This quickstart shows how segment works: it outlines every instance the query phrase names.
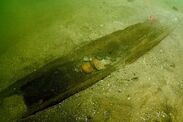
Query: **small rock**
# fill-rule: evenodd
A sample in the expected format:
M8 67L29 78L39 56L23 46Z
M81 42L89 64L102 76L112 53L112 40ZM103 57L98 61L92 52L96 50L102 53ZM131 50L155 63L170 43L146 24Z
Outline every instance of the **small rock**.
M90 73L94 71L94 69L90 62L85 62L87 63L82 64L81 68L83 72L88 73Z
M97 59L95 59L91 61L93 62L92 63L97 70L100 70L105 69L105 64L101 61Z

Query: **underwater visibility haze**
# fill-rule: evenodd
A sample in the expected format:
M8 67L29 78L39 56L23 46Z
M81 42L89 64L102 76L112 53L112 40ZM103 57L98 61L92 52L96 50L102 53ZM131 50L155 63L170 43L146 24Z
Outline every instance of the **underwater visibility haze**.
M24 121L68 122L101 122L105 121L110 122L151 122L155 121L160 122L183 122L183 55L183 22L183 2L179 0L87 0L25 0L8 0L2 0L0 3L0 15L1 13L0 25L0 121Z

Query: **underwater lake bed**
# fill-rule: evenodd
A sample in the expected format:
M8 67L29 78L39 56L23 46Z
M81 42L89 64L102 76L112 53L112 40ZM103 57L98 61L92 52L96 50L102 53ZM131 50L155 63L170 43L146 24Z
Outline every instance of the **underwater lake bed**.
M0 108L1 121L45 121L49 122L56 121L69 121L74 122L87 121L96 122L107 121L111 122L118 121L130 121L134 122L149 121L167 122L171 121L176 122L183 121L183 95L182 97L183 89L183 34L183 13L182 9L183 5L182 1L170 0L153 1L144 0L140 1L134 0L130 0L122 1L118 0L110 1L111 0L87 1L82 0L74 1L59 0L33 1L29 0L26 2L22 0L18 1L11 0L8 2L3 0L0 11L3 18L0 22L2 27L0 31L0 35L1 39L0 44L0 99ZM86 84L82 84L79 90L74 85L86 81L96 81L85 88ZM69 79L69 82L61 82L65 85L57 84L60 79ZM67 90L66 96L60 93ZM65 99L59 99L63 95ZM74 87L75 90L68 91ZM19 91L20 86L23 92ZM53 65L48 65L51 61ZM60 96L55 98L51 96ZM76 83L72 82L76 79Z

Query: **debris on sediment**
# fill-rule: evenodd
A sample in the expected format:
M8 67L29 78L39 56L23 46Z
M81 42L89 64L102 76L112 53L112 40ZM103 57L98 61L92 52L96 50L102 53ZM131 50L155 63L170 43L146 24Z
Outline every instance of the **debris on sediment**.
M87 73L91 73L95 70L90 62L85 62L87 63L82 64L81 68L83 72Z

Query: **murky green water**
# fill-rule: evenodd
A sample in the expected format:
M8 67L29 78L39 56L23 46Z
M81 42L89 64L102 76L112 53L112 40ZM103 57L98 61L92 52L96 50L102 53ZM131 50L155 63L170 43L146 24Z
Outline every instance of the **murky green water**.
M183 69L182 65L183 59L183 44L182 40L183 26L183 2L180 0L143 0L139 1L135 0L87 0L43 0L1 0L0 5L0 92L19 79L36 70L47 63L62 56L70 53L73 49L81 47L84 44L115 31L123 29L128 26L139 22L143 22L151 16L163 23L172 27L176 27L174 31L155 48L132 64L126 67L119 65L119 70L113 72L110 76L99 82L90 88L83 91L71 97L60 104L54 107L39 113L25 121L47 121L97 121L132 121L136 122L145 121L158 121L169 122L167 121L179 122L183 121L182 115L183 111L183 99L182 95L183 87ZM4 100L1 104L0 114L3 115L2 121L11 121L20 118L25 109L21 96L13 96Z

